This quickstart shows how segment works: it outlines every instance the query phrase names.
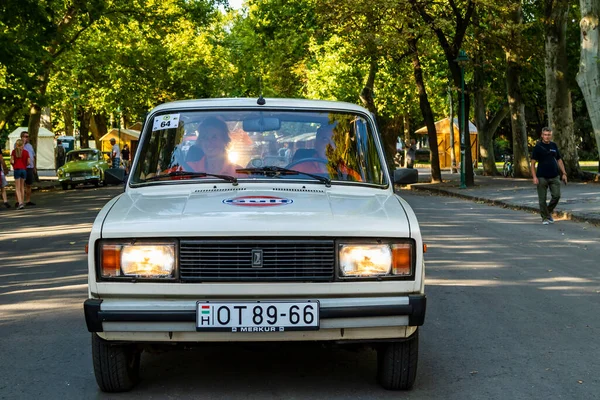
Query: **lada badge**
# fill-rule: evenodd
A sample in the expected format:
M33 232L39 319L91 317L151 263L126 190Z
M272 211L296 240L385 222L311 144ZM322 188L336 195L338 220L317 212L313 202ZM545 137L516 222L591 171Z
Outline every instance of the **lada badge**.
M256 207L266 207L287 205L293 203L292 199L283 198L274 196L242 196L223 200L223 203L226 204L235 206Z

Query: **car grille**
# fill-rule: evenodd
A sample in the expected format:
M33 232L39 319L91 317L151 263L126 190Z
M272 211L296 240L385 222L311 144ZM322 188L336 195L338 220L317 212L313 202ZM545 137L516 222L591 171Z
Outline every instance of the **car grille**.
M182 240L179 248L180 276L182 281L332 281L334 276L335 250L334 240L270 240L226 241Z
M70 173L70 177L72 178L79 177L85 177L91 175L92 175L91 169L90 171L78 171Z

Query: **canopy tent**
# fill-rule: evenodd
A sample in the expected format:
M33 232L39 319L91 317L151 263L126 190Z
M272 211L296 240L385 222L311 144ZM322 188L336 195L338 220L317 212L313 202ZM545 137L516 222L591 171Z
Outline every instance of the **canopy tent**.
M452 143L450 135L450 118L446 118L435 122L435 126L437 135L439 159L441 168L447 168L451 167L451 153ZM479 153L479 149L477 133L477 127L470 121L468 122L472 159L476 166L477 164ZM453 135L456 163L460 162L460 140L459 123L457 118L454 118L452 122L453 127L452 131ZM427 134L427 127L425 126L415 131L416 134L425 135Z
M139 141L140 131L128 129L123 129L113 128L106 134L100 138L100 141L109 141L113 138L118 141Z
M128 144L130 151L130 161L137 150L137 145L139 141L140 131L135 130L131 129L123 129L113 128L106 134L100 138L101 146L101 151L111 151L111 146L109 141L114 138L117 142L119 144L119 148L123 149L124 145Z
M40 126L38 134L36 158L36 166L38 170L55 170L54 142L54 133L45 128L41 127ZM12 151L13 150L17 140L21 138L21 132L29 130L27 127L18 127L8 135L8 149Z
M444 132L444 128L449 134L449 118L446 118L435 122L436 131L439 133ZM475 125L469 120L469 132L472 134L477 134L477 129ZM414 132L417 134L427 134L427 127L425 126ZM453 119L454 128L457 132L459 128L459 122L457 118Z

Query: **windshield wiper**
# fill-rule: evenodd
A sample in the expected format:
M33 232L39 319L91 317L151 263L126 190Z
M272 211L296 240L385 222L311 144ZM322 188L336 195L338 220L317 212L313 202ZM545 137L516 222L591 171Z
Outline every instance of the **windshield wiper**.
M239 184L237 178L229 175L215 174L203 172L179 171L174 171L166 174L156 175L152 177L145 179L145 181L156 181L172 177L184 177L195 178L214 177L222 179L235 185Z
M266 176L294 175L305 175L313 178L325 184L327 188L331 186L331 181L329 178L313 174L291 169L284 168L276 166L265 166L267 167L253 168L248 168L236 169L236 173L260 174L264 174Z

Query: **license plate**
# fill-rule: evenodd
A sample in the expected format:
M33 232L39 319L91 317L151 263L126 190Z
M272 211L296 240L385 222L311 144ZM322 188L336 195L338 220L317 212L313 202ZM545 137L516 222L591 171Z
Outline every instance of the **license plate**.
M196 331L248 332L277 332L307 330L319 330L319 303L316 299L306 301L275 301L265 302L261 301L251 302L223 302L197 301L197 312Z
M85 177L74 177L73 176L72 181L81 181L85 180Z

